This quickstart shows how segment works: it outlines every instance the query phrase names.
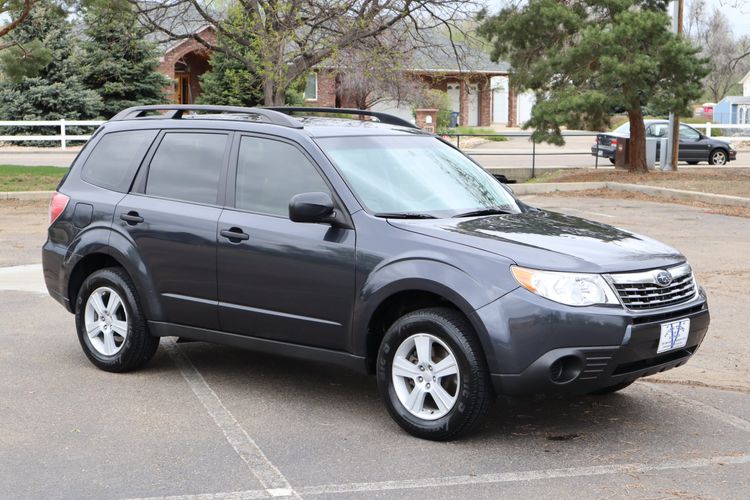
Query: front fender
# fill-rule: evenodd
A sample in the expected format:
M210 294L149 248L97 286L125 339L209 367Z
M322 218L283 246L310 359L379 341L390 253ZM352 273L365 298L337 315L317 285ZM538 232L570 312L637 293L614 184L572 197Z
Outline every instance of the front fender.
M442 261L422 257L420 258L403 258L377 267L370 273L362 287L355 305L354 335L352 349L355 354L367 355L367 336L370 321L380 305L387 299L397 293L408 291L423 291L439 295L456 306L472 323L486 353L490 354L491 343L487 335L487 329L479 323L478 317L472 313L477 309L497 299L509 291L497 287L487 286L452 264Z

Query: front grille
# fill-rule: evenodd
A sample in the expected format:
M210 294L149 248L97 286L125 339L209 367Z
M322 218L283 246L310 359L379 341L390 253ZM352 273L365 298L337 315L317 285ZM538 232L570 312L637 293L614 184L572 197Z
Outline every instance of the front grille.
M635 273L612 274L608 277L617 292L624 306L632 310L645 310L665 307L683 303L693 298L697 292L697 288L691 269L688 263L668 269L659 269ZM665 271L671 276L671 283L664 285L658 284L657 275Z

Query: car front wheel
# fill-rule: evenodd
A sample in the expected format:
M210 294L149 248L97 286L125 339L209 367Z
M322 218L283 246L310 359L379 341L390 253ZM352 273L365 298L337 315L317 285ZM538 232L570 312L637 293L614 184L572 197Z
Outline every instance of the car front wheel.
M412 312L398 319L387 331L380 347L377 363L377 376L380 393L391 416L406 431L420 438L443 441L457 438L473 429L487 412L495 398L483 352L471 325L461 313L448 308L430 308Z
M709 163L712 165L725 165L727 162L727 155L725 151L721 149L716 149L711 152L709 159Z
M126 272L118 268L107 268L92 273L81 286L76 303L76 324L79 341L86 355L92 363L102 370L113 372L124 372L140 368L152 358L158 348L159 338L150 336L145 318L138 299L135 287Z

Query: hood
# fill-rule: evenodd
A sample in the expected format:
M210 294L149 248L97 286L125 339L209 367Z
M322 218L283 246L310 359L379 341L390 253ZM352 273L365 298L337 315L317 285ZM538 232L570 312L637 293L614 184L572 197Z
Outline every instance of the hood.
M487 251L507 258L522 266L546 270L599 273L633 271L668 266L684 262L685 258L674 249L653 239L604 224L572 216L540 210L518 214L449 219L403 220L389 219L390 224L401 229Z

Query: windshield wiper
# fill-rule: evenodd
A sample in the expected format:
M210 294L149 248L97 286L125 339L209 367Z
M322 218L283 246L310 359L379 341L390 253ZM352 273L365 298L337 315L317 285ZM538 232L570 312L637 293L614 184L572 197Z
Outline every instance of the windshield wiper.
M506 208L498 207L488 207L486 208L480 209L462 213L453 216L453 218L457 218L466 217L486 215L503 214L511 214L515 213Z
M373 214L377 217L387 218L402 219L436 219L437 217L426 213L408 212L383 212Z

